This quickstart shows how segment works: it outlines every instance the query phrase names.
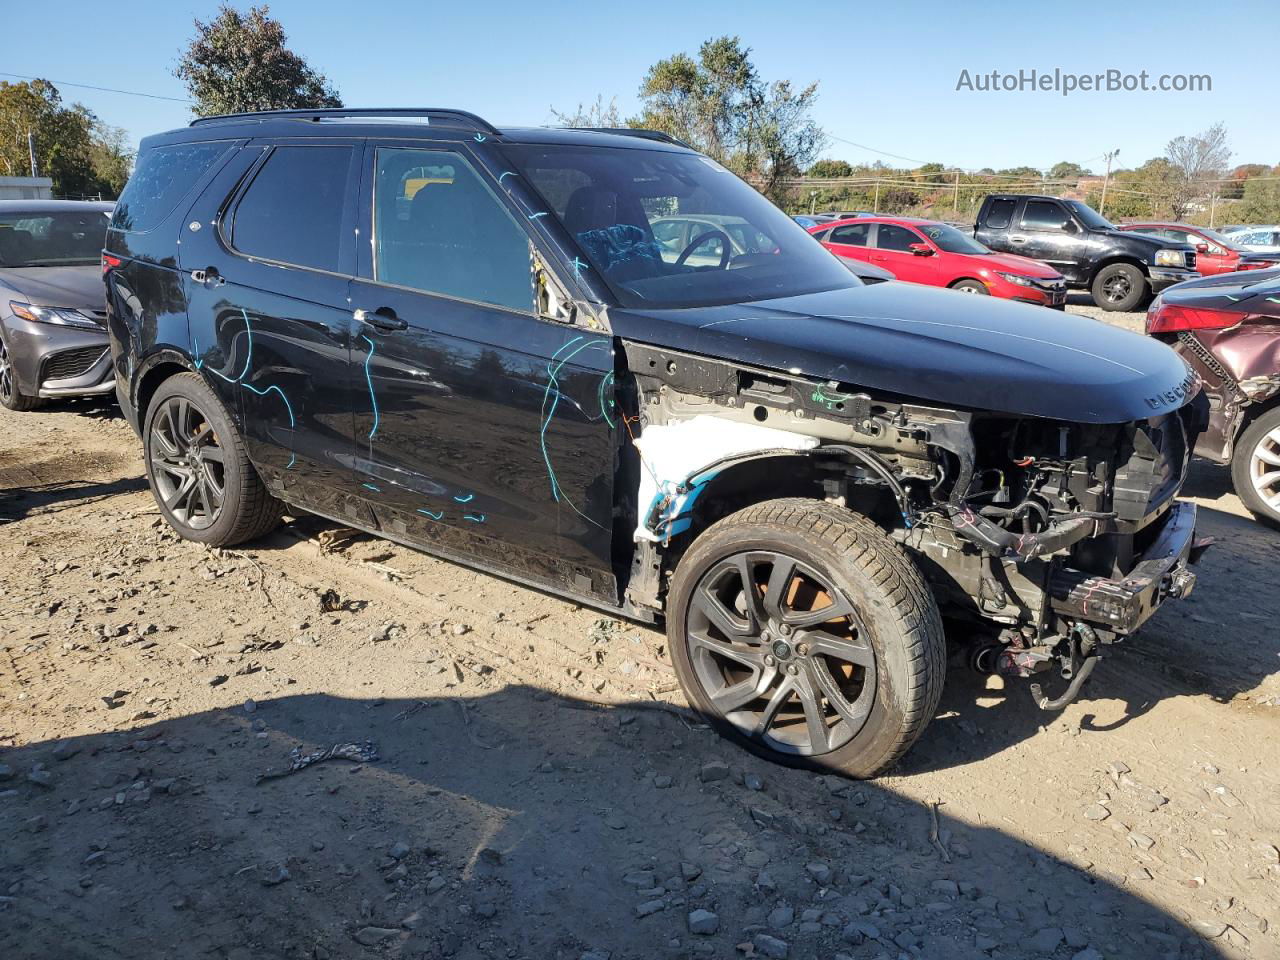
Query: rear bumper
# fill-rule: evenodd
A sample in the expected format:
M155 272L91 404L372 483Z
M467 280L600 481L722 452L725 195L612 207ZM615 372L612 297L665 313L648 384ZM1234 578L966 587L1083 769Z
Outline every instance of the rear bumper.
M1197 509L1195 504L1179 502L1171 508L1157 537L1126 577L1115 579L1094 576L1068 568L1057 569L1051 576L1049 584L1050 606L1059 616L1087 623L1120 635L1131 634L1144 624L1166 600L1187 597L1195 586L1196 577L1189 567L1192 560Z
M11 316L4 319L4 335L19 390L26 395L46 398L109 394L114 389L107 331L62 326L28 321Z

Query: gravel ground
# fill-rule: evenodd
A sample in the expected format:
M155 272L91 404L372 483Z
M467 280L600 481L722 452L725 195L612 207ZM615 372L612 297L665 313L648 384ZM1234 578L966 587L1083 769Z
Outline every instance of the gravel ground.
M954 663L937 720L892 776L862 784L772 767L726 745L684 710L661 634L306 517L240 551L209 550L174 538L160 521L141 476L136 439L112 408L69 402L38 413L0 417L0 958L557 958L1054 958L1066 960L1280 956L1280 632L1280 536L1247 519L1222 470L1197 464L1186 493L1202 505L1202 531L1220 540L1203 560L1196 596L1164 610L1098 669L1084 699L1056 716L1035 710L1024 684L976 676ZM293 761L339 746L339 755L287 774ZM1140 315L1105 319L1140 326Z

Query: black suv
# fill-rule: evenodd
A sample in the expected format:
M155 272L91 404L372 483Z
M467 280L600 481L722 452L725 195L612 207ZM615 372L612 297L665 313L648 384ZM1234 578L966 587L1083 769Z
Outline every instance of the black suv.
M1163 600L1190 590L1195 506L1175 501L1204 408L1186 364L1162 343L1067 315L1047 325L1035 308L905 284L864 285L801 228L730 171L662 134L637 130L497 129L464 111L271 111L211 119L144 140L136 171L116 208L103 259L120 404L143 439L147 475L164 516L184 538L224 546L268 533L285 510L310 512L647 622L664 619L677 672L690 701L729 736L772 759L869 776L885 768L914 742L935 711L945 675L942 613L967 620L977 668L1024 676L1055 668L1071 683L1047 708L1073 699L1107 644L1137 629ZM673 245L655 221L685 214L710 225Z
M987 195L979 211L974 237L992 249L1041 260L1062 273L1070 287L1089 290L1096 305L1107 311L1131 311L1143 308L1157 292L1174 283L1196 278L1196 251L1190 244L1120 230L1083 202L1049 196L1009 195Z

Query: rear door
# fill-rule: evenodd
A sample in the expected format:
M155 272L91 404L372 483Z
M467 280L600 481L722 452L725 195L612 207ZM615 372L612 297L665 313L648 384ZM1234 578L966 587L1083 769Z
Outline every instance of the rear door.
M827 233L824 245L838 256L866 262L870 261L873 252L870 246L870 237L873 224L869 222L860 222L835 227Z
M215 390L240 407L247 450L269 486L324 513L361 519L354 489L350 367L352 312L348 299L355 258L353 231L362 143L356 140L304 140L249 145L244 152L255 151L252 163L235 184L207 190L188 215L181 248L181 262L189 292L190 349L199 369Z
M1010 235L1010 251L1047 263L1070 281L1079 281L1085 278L1081 265L1087 258L1087 239L1063 206L1051 200L1028 199L1022 207L1018 232Z
M533 277L536 249L521 214L508 203L496 180L462 143L383 142L369 150L362 193L360 264L352 301L363 319L354 332L353 365L361 385L352 407L362 495L385 529L408 540L524 578L613 600L617 599L611 558L614 462L619 424L612 411L613 345L609 335L536 315Z

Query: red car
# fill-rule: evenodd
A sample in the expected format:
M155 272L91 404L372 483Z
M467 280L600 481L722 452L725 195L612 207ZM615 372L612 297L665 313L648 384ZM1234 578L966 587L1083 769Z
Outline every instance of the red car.
M952 288L961 292L996 296L1063 310L1067 286L1062 275L1042 262L1014 255L996 253L949 224L916 218L865 217L828 224L819 224L809 229L827 248L841 258L872 262L891 271L899 280Z
M1196 267L1199 274L1206 276L1252 269L1269 269L1280 264L1280 254L1266 254L1250 250L1211 229L1178 223L1131 223L1122 225L1118 229L1131 232L1138 232L1193 245L1197 249Z

